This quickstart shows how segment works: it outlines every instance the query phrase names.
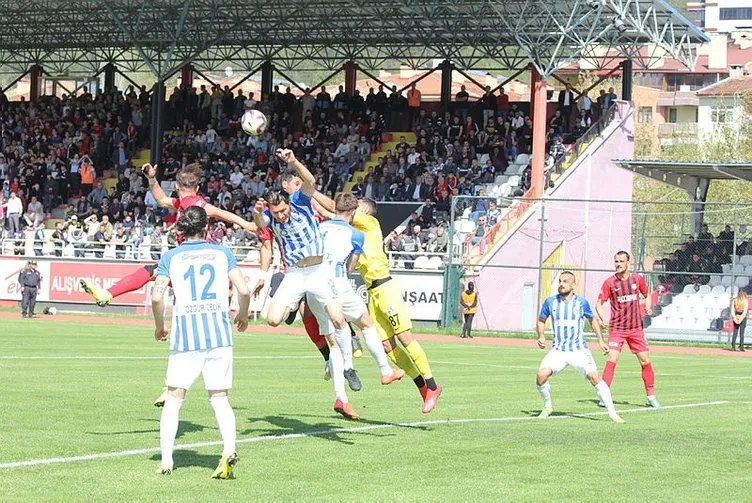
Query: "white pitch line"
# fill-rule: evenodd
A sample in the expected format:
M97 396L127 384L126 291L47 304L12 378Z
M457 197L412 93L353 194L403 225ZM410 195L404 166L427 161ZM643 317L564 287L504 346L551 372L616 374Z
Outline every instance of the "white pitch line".
M52 355L48 356L22 356L0 355L0 360L166 360L167 356L130 356L126 355L118 356L90 356L80 355L56 356ZM233 359L246 360L277 360L300 359L320 359L321 356L309 355L261 356L233 356Z
M392 428L412 428L424 426L439 425L482 423L494 423L540 421L603 416L609 413L605 411L587 413L552 416L545 418L533 416L487 418L447 419L399 423L391 423L298 433L266 436L238 439L237 444L245 444L272 441L286 440L351 433L355 433ZM100 459L117 458L147 454L160 453L160 448L144 448L138 449L69 457L48 458L14 462L0 463L0 469L25 467L52 464L70 463ZM663 406L660 410L645 407L619 410L619 414L704 407L717 406L732 403L728 401L714 401ZM223 445L221 441L210 441L179 445L174 448L177 450L189 450Z

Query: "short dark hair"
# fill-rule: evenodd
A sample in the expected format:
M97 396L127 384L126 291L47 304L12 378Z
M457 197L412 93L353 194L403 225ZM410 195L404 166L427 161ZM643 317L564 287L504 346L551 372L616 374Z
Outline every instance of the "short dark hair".
M376 216L378 209L377 203L373 199L369 198L361 198L358 203L362 205L367 214L372 216Z
M631 258L630 254L627 251L621 250L614 255L617 256L622 255L626 257L626 258L628 262Z
M285 192L280 190L274 189L270 189L265 192L264 197L265 201L270 205L278 205L284 203L289 204L289 195Z
M200 165L195 162L180 169L176 176L176 183L179 187L189 189L194 189L198 187L203 173Z
M341 213L345 213L356 210L358 206L358 202L356 197L350 193L341 193L336 196L335 201L335 206L336 212Z
M280 183L290 182L291 181L297 176L294 172L290 171L286 171L280 175Z
M560 272L559 276L566 275L571 275L575 280L576 282L576 276L572 271L568 270L564 270Z
M208 217L204 208L197 206L191 206L185 210L177 221L177 229L185 238L192 237L203 237L204 234L208 225Z

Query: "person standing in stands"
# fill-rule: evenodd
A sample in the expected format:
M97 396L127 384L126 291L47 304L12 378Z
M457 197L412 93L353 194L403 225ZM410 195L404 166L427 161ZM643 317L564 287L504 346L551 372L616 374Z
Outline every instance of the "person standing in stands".
M474 287L474 282L468 282L466 290L461 293L460 302L463 309L463 313L464 321L461 338L473 338L471 332L473 319L477 311L478 295Z
M739 340L739 351L744 352L744 333L746 328L748 312L748 303L746 291L740 290L733 301L732 321L733 331L731 346L731 351L735 351L735 345L738 334Z

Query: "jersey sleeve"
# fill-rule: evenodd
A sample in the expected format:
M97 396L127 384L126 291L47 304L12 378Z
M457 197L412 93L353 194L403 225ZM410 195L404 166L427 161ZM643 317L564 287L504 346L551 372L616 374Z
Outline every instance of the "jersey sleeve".
M638 288L643 297L647 297L648 293L648 287L646 282L643 276L639 275L641 276L638 276Z
M540 320L544 320L548 319L551 314L550 309L551 300L549 298L544 301L543 305L539 314L539 318Z
M600 292L598 298L598 300L605 302L610 300L611 294L611 290L612 290L610 281L606 280L603 284Z
M169 277L169 262L172 255L170 252L163 254L158 263L156 271L156 276L162 276Z
M588 300L584 298L581 299L582 302L583 316L589 320L592 320L594 317L590 304Z
M179 198L171 198L171 202L174 209L175 208L177 210L181 208L181 203Z
M272 232L269 227L264 227L258 229L257 233L260 239L264 241L271 241L273 238Z
M271 212L267 207L261 214L262 218L265 222L267 226L270 225L270 224L272 220L272 216Z
M365 236L362 232L357 229L352 228L352 247L353 253L358 254L362 254L365 241Z
M302 206L312 207L311 197L303 193L301 189L298 189L290 198L290 202L297 205Z
M222 247L227 259L228 267L228 272L238 268L238 263L236 258L230 248L226 247Z

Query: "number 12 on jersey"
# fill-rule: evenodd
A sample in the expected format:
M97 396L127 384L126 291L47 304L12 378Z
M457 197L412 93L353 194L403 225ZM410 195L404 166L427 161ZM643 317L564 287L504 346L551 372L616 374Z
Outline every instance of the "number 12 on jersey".
M199 280L203 281L205 276L209 276L206 280L202 291L200 300L216 300L216 293L210 292L215 278L215 270L212 264L203 264L199 270ZM197 301L197 294L196 281L195 266L191 265L188 269L183 278L189 281L191 289L191 297L192 301Z

